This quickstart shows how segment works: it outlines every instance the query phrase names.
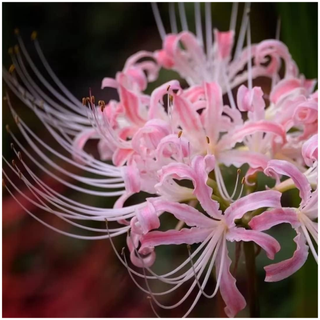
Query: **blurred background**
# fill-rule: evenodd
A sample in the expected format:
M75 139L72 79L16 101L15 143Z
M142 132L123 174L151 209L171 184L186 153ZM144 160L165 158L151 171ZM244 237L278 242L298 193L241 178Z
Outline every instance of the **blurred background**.
M13 199L4 190L3 198L3 317L154 317L145 295L134 284L112 250L108 240L88 241L72 239L56 233L46 228L22 211ZM129 56L142 49L152 51L161 48L160 39L149 3L3 3L3 66L8 69L11 63L7 50L16 43L13 29L18 28L32 57L38 60L30 38L32 31L36 30L41 47L52 68L68 89L80 100L91 88L97 100L114 98L114 93L100 89L102 79L107 76L112 77L121 69ZM308 78L317 78L318 62L318 28L317 3L253 3L251 9L252 42L275 37L278 16L281 20L280 38L288 47L301 72ZM257 259L259 301L261 317L317 317L317 266L311 254L306 264L294 275L278 283L265 283L263 266L270 263L262 252ZM212 300L202 298L192 313L192 317L224 317L224 303L219 295ZM289 226L282 226L271 231L284 248L276 257L276 261L290 257L295 249L292 240L294 234ZM213 26L223 31L228 29L232 3L212 3ZM11 141L4 127L8 122L12 131L19 137L8 107L3 104L3 154L10 161L14 156L10 146ZM40 136L45 134L30 111L17 99L12 98L15 108L32 129ZM159 248L158 253L160 264L157 268L161 271L168 267L168 261L178 261L181 256L181 248ZM242 256L235 275L239 290L247 297L245 268ZM187 311L190 299L185 304L175 310L159 311L160 316L179 317ZM165 70L160 73L159 80L148 87L148 94L158 83L162 83L177 76ZM43 175L42 179L60 193L66 192L64 186ZM169 27L168 5L162 2L159 6L165 26ZM163 298L163 303L168 304L181 298L184 290ZM286 193L286 202L293 206L298 199L295 191ZM186 11L193 31L193 4L186 4ZM31 211L40 216L44 214L20 198L21 202ZM116 239L115 243L120 252L125 239ZM51 216L45 220L58 227L58 220ZM240 5L237 25L239 29L243 5ZM113 204L100 199L99 205L109 206ZM249 315L247 308L237 316L244 317ZM212 279L208 285L208 293L215 283ZM230 256L234 257L234 248L230 246Z

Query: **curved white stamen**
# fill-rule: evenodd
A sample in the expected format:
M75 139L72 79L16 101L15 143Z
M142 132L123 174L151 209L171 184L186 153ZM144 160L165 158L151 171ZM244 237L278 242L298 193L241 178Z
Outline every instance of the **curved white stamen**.
M183 2L179 2L178 4L180 19L183 31L188 31L188 25L186 17L185 9L184 4Z
M175 10L175 4L173 3L169 3L169 15L170 19L171 31L173 34L177 34L178 33L176 17Z
M158 7L156 3L152 2L151 4L154 16L157 26L161 39L164 40L166 36L166 34L161 18Z

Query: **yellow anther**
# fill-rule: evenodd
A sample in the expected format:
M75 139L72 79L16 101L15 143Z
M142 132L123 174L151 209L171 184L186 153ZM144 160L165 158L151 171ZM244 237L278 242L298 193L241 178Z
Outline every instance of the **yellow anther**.
M86 98L84 96L82 99L82 103L85 107L86 105Z
M179 131L178 136L179 139L182 135L183 131L181 131L183 130Z
M245 184L245 177L243 177L241 181L241 184Z
M168 92L170 88L170 84L167 88L167 90Z
M172 103L173 103L173 96L171 95L169 95L169 102Z
M241 169L239 169L241 168L237 169L237 174L239 175L241 173Z
M14 34L18 35L20 33L18 28L15 28L14 30Z
M8 52L11 56L13 53L13 48L11 46L8 50Z
M16 45L14 47L14 51L17 55L19 52L19 47L20 46Z
M37 36L37 32L35 31L34 30L31 34L31 40L34 40L32 41L36 40Z
M15 67L12 63L9 68L9 73L13 74L12 73L14 72L15 68Z
M10 128L8 124L6 126L6 130L9 134L10 131Z
M105 101L101 100L99 100L98 103L99 107L100 105L101 111L102 112L103 112L105 108Z
M207 144L210 144L210 139L207 135L206 138Z

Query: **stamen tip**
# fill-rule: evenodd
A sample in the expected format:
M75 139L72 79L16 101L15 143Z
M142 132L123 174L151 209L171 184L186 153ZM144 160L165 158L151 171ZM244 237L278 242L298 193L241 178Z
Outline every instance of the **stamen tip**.
M14 47L14 51L17 55L19 52L19 47L20 46L16 45Z
M16 67L12 64L11 64L8 71L9 71L10 75L11 74L14 72L15 68Z
M183 130L179 131L178 136L179 139L182 135L183 131L181 131Z
M241 181L241 185L242 183L244 186L245 182L245 177L243 177Z
M170 88L170 84L167 88L167 90L168 92Z
M9 134L10 132L10 128L8 124L6 126L6 130Z
M210 139L207 135L206 138L207 144L210 144Z
M14 144L12 142L10 145L11 149L14 149Z
M13 49L11 46L8 50L8 54L11 55L13 54Z
M6 187L5 181L6 180L2 179L2 186L5 187Z
M86 101L87 101L85 97L83 97L82 99L82 103L85 107L86 105Z
M34 30L31 34L31 40L34 40L32 41L36 40L37 36L37 32L35 31Z
M241 172L241 169L239 167L237 170L237 171L238 176Z
M22 160L22 155L20 151L19 150L18 155L19 160Z

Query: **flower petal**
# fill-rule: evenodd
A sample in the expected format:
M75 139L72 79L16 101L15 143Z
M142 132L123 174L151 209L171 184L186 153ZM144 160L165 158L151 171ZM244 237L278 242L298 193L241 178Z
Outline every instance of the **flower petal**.
M225 245L224 251L222 245L222 249L219 252L217 256L216 265L217 269L216 274L218 275L220 270L219 269L221 259L224 259L223 265L223 269L220 282L220 292L223 299L226 305L224 311L228 317L233 317L240 311L245 308L246 302L244 298L241 294L236 286L236 281L230 272L231 260L228 255L228 251Z
M194 226L206 228L214 227L218 222L209 218L199 211L193 207L186 204L178 203L164 200L160 198L155 198L152 200L152 204L154 207L156 212L168 212L174 215L178 220L182 220L189 226Z
M267 230L276 225L284 223L288 223L292 225L293 228L297 228L300 224L295 210L290 208L279 208L272 210L263 212L263 213L257 216L253 217L249 223L249 225L253 230L262 231Z
M308 247L306 244L306 240L302 232L297 229L297 235L294 239L297 245L297 247L292 257L292 258L283 261L278 263L267 266L264 268L266 271L266 275L265 282L273 282L282 280L290 276L294 273L301 268L306 261L308 256Z
M89 139L94 138L98 139L100 137L95 129L87 129L82 131L74 138L72 145L72 149L75 151L80 152L82 151L86 143ZM75 161L81 164L85 164L86 162L80 156L75 153L73 153L72 156Z
M302 147L302 155L307 166L311 167L312 166L314 162L318 160L318 134L317 134L315 135L314 135L305 142Z
M305 204L309 197L311 192L311 188L309 183L307 179L303 173L301 173L297 167L291 163L281 160L269 160L268 166L265 170L266 175L274 177L278 175L282 175L289 176L294 182L294 183L299 190L299 195L302 200L301 205Z
M219 121L221 117L223 104L222 101L222 92L220 86L214 82L204 84L205 92L205 96L207 103L206 108L204 112L204 127L206 131L206 134L209 138L212 143L215 143L219 137ZM214 125L212 121L215 121Z
M278 124L271 121L263 120L255 122L248 122L242 126L240 126L235 129L228 134L222 137L217 146L222 150L233 148L238 142L242 142L246 136L251 135L258 132L268 133L272 133L275 135L280 137L283 143L286 141L286 136L283 127Z
M244 228L238 228L234 227L234 228L229 229L229 231L227 234L227 239L230 241L238 241L236 242L242 241L247 242L252 241L259 245L262 249L264 249L269 259L274 259L274 255L279 251L281 247L277 240L276 240L272 237L269 235L259 231L252 230L248 230Z
M227 224L231 227L235 225L234 220L242 217L246 212L254 210L260 208L281 208L280 198L282 194L280 192L272 190L262 191L253 193L241 198L230 205L225 212L226 220Z
M154 231L150 232L144 236L141 241L141 247L139 251L142 253L147 252L153 248L160 245L168 245L191 244L198 243L203 241L212 233L212 229L208 228L207 229L195 227L190 229L181 229L180 231L176 230L171 230L163 232L161 231Z

